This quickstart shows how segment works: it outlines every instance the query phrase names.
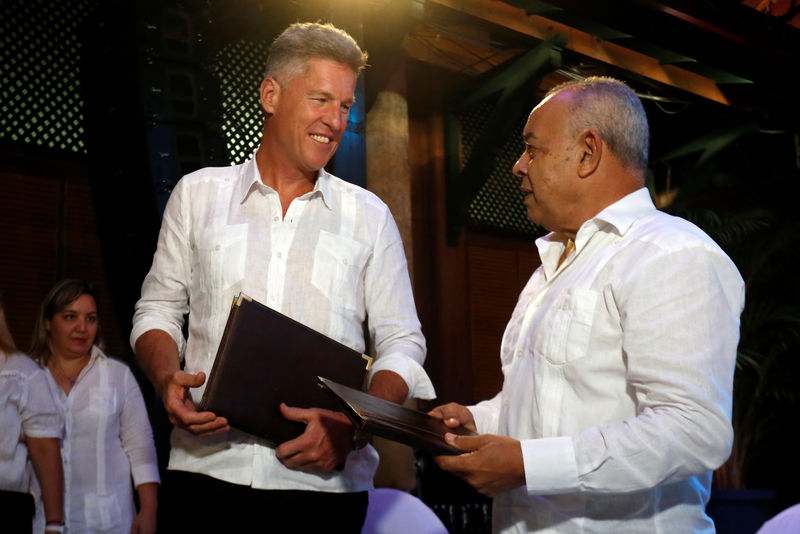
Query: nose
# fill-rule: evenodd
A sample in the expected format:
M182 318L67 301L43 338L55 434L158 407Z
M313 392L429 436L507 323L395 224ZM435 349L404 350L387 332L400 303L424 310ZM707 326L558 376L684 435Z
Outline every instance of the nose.
M528 175L529 160L529 156L524 151L512 168L513 175L521 179Z
M76 328L78 332L86 332L87 330L87 320L84 318L79 318L76 322Z
M328 108L324 116L324 122L331 128L333 132L340 132L346 125L348 114L348 112L343 110L341 106L334 102Z

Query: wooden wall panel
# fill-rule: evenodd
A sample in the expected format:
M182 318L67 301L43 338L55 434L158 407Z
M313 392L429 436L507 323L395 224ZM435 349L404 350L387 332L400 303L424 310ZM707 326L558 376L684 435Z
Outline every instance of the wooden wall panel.
M41 300L54 281L58 263L58 231L60 186L58 182L44 178L0 172L0 197L3 201L0 213L0 281L8 323L17 347L24 350L29 346L33 324Z
M501 389L503 380L500 363L500 348L503 334L517 301L520 292L539 263L538 253L529 241L468 233L467 267L469 274L468 284L472 374L472 390L473 402L491 398Z
M127 359L132 355L127 342L129 326L121 327L109 295L106 272L97 231L95 212L85 166L77 161L62 161L55 157L3 151L0 167L0 197L3 207L0 211L0 284L9 325L17 347L24 351L29 347L32 331L41 301L55 282L66 277L85 278L96 286L101 314L101 323L109 353Z

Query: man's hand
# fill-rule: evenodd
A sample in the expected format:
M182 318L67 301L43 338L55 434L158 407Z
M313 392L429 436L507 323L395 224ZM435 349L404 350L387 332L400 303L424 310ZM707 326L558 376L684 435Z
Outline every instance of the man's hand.
M458 476L467 482L482 494L493 497L502 492L517 488L525 484L524 466L520 442L512 438L488 434L473 436L463 436L447 433L445 437L447 442L466 453L455 456L439 456L434 459L442 469Z
M156 329L147 331L136 340L135 350L138 363L150 380L163 402L169 419L173 424L198 436L229 430L227 420L217 416L211 412L197 412L190 395L190 388L199 387L206 381L205 373L191 374L180 370L178 348L174 340L164 331Z
M161 395L169 420L175 425L188 431L197 436L206 435L229 430L226 418L218 417L212 412L198 412L195 407L190 394L189 389L193 387L200 387L205 381L205 373L190 374L183 371L174 371L165 385Z
M461 426L473 431L477 430L472 413L465 407L456 403L451 403L434 408L429 413L430 416L441 419L448 427L453 428Z
M283 416L287 419L307 424L303 434L292 440L282 443L276 450L277 457L286 468L315 473L328 473L343 464L352 447L353 427L346 415L342 413L318 408L307 409L290 407L282 403L280 409Z

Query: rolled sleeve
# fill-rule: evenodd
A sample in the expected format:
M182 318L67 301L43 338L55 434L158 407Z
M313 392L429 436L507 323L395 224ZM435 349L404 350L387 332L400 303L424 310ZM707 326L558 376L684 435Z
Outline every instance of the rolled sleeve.
M152 430L141 392L131 372L126 367L125 372L125 403L122 409L120 427L120 437L123 447L130 461L131 471L135 486L151 482L160 482L157 459Z
M27 385L27 397L21 415L22 429L25 436L31 438L63 438L63 419L57 407L50 391L44 371L36 370L29 378Z
M178 347L180 354L184 354L186 342L182 331L184 315L188 313L188 289L185 284L191 279L191 263L192 252L188 235L187 211L189 205L184 198L187 193L182 179L175 188L167 204L162 221L157 247L151 268L143 282L141 297L136 305L130 339L131 346L135 349L136 340L146 332L152 330L161 330L170 335Z
M401 376L408 386L410 398L430 399L436 397L433 386L423 367L426 355L426 345L416 313L415 305L403 247L399 232L388 208L382 206L382 221L377 230L373 254L365 273L365 295L370 335L374 339L377 356L372 368L369 379L379 370L390 370Z
M431 381L424 369L418 362L402 353L396 352L395 353L383 355L375 361L371 368L368 380L371 383L372 378L377 371L386 370L397 373L405 382L409 390L408 398L431 399L435 397L435 391Z

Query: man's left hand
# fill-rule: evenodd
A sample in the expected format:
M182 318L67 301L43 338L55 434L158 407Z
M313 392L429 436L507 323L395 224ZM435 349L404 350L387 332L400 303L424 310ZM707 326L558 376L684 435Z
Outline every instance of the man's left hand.
M347 416L342 413L318 408L305 409L288 406L282 403L279 408L286 419L306 424L306 431L296 438L281 444L276 450L277 459L288 468L302 471L327 474L343 464L352 447L353 427Z
M445 441L466 453L455 456L439 456L434 459L441 468L462 478L482 494L493 497L502 492L517 488L525 484L524 466L520 442L512 438L489 434L474 436L460 436L448 433Z

